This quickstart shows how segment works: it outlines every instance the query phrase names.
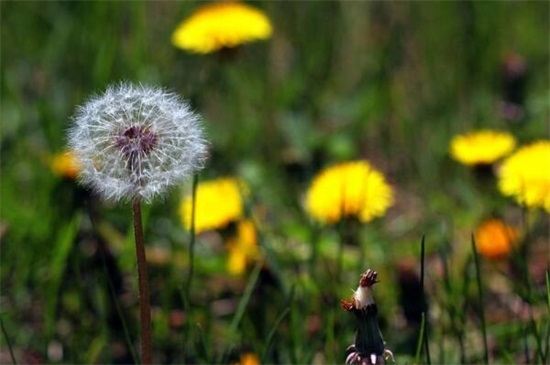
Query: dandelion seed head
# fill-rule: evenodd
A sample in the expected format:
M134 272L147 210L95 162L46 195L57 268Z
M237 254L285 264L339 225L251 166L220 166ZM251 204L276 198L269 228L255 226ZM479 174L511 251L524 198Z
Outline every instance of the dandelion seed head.
M191 176L194 172L203 167L207 151L207 144L203 134L200 117L191 110L186 102L176 95L157 88L123 83L110 87L101 95L93 97L78 109L69 132L69 146L77 155L82 166L80 181L92 188L105 199L117 201L139 198L149 203L154 197L163 193L170 187Z

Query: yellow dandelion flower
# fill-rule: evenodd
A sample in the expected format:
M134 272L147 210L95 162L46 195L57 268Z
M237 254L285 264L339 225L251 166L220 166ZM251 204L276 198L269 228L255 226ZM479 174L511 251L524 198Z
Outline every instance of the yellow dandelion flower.
M243 206L242 195L247 193L247 188L243 181L232 178L221 178L213 180L202 182L198 184L196 194L195 221L195 229L196 233L200 233L209 230L224 228L230 223L238 220L242 217L244 209ZM180 216L185 227L190 230L192 209L192 195L187 195L182 201L180 207Z
M366 161L353 161L335 165L324 170L314 179L307 193L305 205L307 210L312 217L324 223L335 223L348 216L356 217L362 222L367 222L376 217L383 216L386 211L393 203L393 189L387 184L384 175L376 170Z
M239 361L236 365L259 365L260 361L259 357L255 354L251 352L241 353Z
M50 167L53 172L57 175L71 179L75 179L81 171L81 165L73 151L66 151L57 154L53 156L50 163Z
M251 41L267 39L272 35L272 26L268 17L260 10L236 1L222 1L201 6L188 18L181 23L172 34L172 42L174 46L192 52L204 54L215 52L223 48L231 48Z
M502 221L498 219L489 219L482 223L477 229L475 233L476 245L477 250L480 255L488 259L499 259L505 257L512 251L518 240L518 233L516 229L506 224Z
M541 140L521 148L503 162L498 171L498 187L502 194L508 196L513 196L519 204L532 208L537 207L541 207L550 212L550 140Z
M489 165L495 162L509 153L513 150L516 144L515 138L509 133L490 130L480 130L461 135L456 136L451 140L450 147L450 151L452 158L465 165L471 166L476 165Z
M236 235L233 237L227 240L227 244L229 252L227 267L229 272L234 275L239 275L245 272L248 263L257 259L259 255L259 251L257 243L257 237L256 230L252 222L248 220L243 220L238 223Z

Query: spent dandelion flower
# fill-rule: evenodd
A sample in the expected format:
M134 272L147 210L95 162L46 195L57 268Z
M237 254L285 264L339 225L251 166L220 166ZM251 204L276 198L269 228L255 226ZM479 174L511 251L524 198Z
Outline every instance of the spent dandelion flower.
M224 48L232 48L251 41L268 39L272 33L272 26L268 17L260 10L237 1L222 1L203 5L196 10L191 16L183 21L175 30L172 35L172 42L174 46L191 52L205 54L215 52Z
M453 159L463 164L468 166L491 165L508 154L514 149L516 142L514 136L508 133L492 130L479 130L455 136L450 143L450 153Z
M174 94L166 92L162 89L121 83L110 87L101 95L93 97L78 109L69 131L69 147L76 155L81 165L79 177L80 181L94 190L103 198L109 200L130 200L133 204L133 222L135 238L139 289L139 303L140 311L142 364L152 364L152 338L151 313L147 267L141 212L141 201L149 202L155 197L163 193L170 187L189 177L204 164L207 148L200 122L199 116L191 111L187 103Z
M137 197L149 203L155 196L165 193L167 188L177 184L190 176L203 165L206 155L207 147L198 115L191 111L187 103L176 95L157 88L122 83L108 88L104 94L92 98L79 108L69 131L69 146L74 151L82 166L80 180L108 200L132 200Z
M492 218L482 222L475 232L476 248L479 254L487 259L494 260L500 259L509 255L514 248L518 241L518 231L513 227L508 225L501 220Z
M550 140L540 140L522 147L513 154L503 161L497 172L498 182L498 188L503 195L514 197L519 204L524 205L529 208L542 207L545 211L550 213Z
M81 170L81 165L76 155L73 151L67 150L56 154L51 158L50 165L51 170L57 175L66 178L73 180L76 179Z
M195 202L195 232L200 233L205 231L225 228L231 223L238 221L244 213L243 195L247 193L248 189L245 183L238 179L230 177L224 177L222 178L200 182L197 187ZM186 195L182 200L180 206L180 217L185 228L190 229L191 223L192 206L193 200L191 195Z
M388 360L393 358L392 352L386 348L378 323L378 309L372 294L372 289L373 285L379 282L377 272L369 268L361 275L358 288L353 292L353 296L349 299L345 299L341 301L342 308L354 314L357 320L357 330L355 342L347 348L349 352L345 362L347 364L357 364L361 365L372 364L383 364Z
M249 220L243 220L237 223L236 233L234 236L227 239L228 257L227 267L229 272L234 275L239 275L245 272L246 268L249 263L254 261L258 258L260 253L257 241L257 233L253 223Z
M321 171L314 179L306 195L305 204L306 209L312 217L323 223L335 223L347 217L355 217L362 222L367 222L377 217L383 216L389 207L393 205L394 200L393 189L387 182L383 174L374 168L366 161L352 161L338 164Z

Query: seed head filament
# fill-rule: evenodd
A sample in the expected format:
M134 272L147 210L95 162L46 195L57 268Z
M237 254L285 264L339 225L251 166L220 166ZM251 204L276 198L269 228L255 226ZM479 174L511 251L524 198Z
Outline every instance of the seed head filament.
M119 131L115 136L115 140L114 144L116 148L127 162L128 170L140 177L142 168L142 159L150 153L154 149L157 144L157 134L146 126L134 125ZM140 185L140 181L136 182Z

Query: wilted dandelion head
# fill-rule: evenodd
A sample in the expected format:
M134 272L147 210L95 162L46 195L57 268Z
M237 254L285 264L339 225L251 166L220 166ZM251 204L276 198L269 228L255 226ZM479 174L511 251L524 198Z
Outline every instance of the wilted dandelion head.
M214 52L224 48L235 47L247 42L270 38L272 31L272 27L268 17L258 9L236 1L222 1L201 6L188 18L179 25L172 35L172 42L175 46L188 51L205 54Z
M362 222L367 222L376 217L383 216L388 208L393 205L393 190L387 183L383 174L374 168L366 161L354 161L337 164L322 171L314 179L307 193L305 205L307 210L311 216L323 223L335 223L346 217L355 217Z
M457 161L465 165L471 166L478 165L489 165L495 162L509 153L514 149L516 142L514 137L509 133L490 130L480 130L456 136L451 140L450 147L451 156Z
M80 178L83 183L93 188L104 198L110 200L130 200L138 198L148 202L171 186L181 182L203 166L207 150L199 116L191 111L187 103L174 94L166 92L162 89L121 83L110 87L101 95L92 98L78 109L69 132L69 146L75 152L82 167Z
M229 177L225 177L199 183L196 190L195 209L195 232L199 233L210 230L221 229L238 220L243 216L244 208L242 196L247 193L248 189L243 181ZM183 197L180 207L180 214L183 225L188 229L191 227L192 209L193 200L191 194Z
M475 234L476 244L476 248L479 254L484 257L490 259L497 259L505 257L511 252L518 240L518 233L516 229L508 225L499 219L490 219L483 222L476 230Z
M502 194L514 197L517 202L530 208L541 207L550 213L550 141L546 140L541 140L521 148L505 160L503 162L498 171L498 187Z

